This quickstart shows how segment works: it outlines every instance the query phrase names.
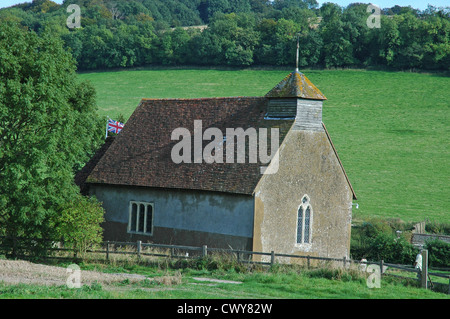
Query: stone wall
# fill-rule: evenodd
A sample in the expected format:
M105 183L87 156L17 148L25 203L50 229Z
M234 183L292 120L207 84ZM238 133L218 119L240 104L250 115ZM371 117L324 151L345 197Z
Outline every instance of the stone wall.
M424 246L427 241L431 241L437 239L445 242L450 244L450 236L441 235L423 234L417 233L413 233L412 236L411 241L413 245L418 246Z
M279 253L342 258L349 257L351 224L352 194L351 188L327 136L324 131L316 131L290 130L279 150L279 168L276 174L265 174L255 189L255 221L253 247L253 251L274 251ZM311 242L297 244L297 216L303 195L308 195L312 209L312 223Z

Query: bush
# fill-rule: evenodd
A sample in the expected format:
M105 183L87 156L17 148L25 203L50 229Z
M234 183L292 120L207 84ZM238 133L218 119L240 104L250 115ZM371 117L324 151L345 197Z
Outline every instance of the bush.
M397 237L394 235L383 233L379 233L376 237L372 239L369 248L369 252L366 257L367 259L376 260L383 260L387 262L403 264L409 264L413 263L417 250L407 241L402 237Z
M368 221L363 222L361 226L352 230L351 247L351 251L353 259L358 259L365 258L369 260L383 260L390 263L409 264L413 263L417 251L414 247L408 240L404 231L409 229L409 225L407 225L400 220L385 220L373 219ZM395 230L402 230L400 237L396 234Z
M75 200L67 203L61 214L57 218L55 224L58 232L65 244L74 250L76 255L80 254L82 258L86 250L97 244L102 243L102 229L100 225L104 220L104 211L99 202L95 199L78 195Z
M428 260L430 266L439 267L449 267L450 263L450 244L438 239L433 239L435 240L429 241L425 244L425 247L428 251Z
M426 232L434 234L450 235L450 224L448 223L442 223L434 221L427 221L425 227Z

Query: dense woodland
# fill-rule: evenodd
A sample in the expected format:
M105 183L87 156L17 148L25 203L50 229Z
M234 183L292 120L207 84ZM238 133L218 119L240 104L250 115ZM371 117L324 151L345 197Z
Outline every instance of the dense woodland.
M325 3L320 8L315 0L203 0L65 0L61 6L49 0L35 0L31 2L0 10L0 22L13 21L41 34L49 32L62 39L76 60L79 70L85 70L143 66L152 64L175 65L201 65L234 66L269 65L285 66L294 64L297 35L300 42L300 67L386 67L396 69L450 69L450 7L442 8L428 7L424 12L408 7L381 8L380 28L369 28L366 22L372 12L367 12L368 4L354 3L345 8L333 3ZM81 9L81 28L67 28L66 21L72 12L67 10L68 4L78 4ZM208 26L200 29L194 26Z

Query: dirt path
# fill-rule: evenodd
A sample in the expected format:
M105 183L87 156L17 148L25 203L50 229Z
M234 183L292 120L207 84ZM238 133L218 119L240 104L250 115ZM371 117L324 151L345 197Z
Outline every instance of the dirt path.
M237 284L242 284L242 282L238 281L222 280L210 278L196 277L191 278L198 281L206 282L219 283Z
M19 260L0 260L0 283L13 284L26 284L63 286L68 284L68 278L70 283L75 283L70 278L74 274L73 270L69 268L37 264L31 262ZM109 274L100 272L80 270L80 286L86 285L90 286L93 282L101 284L106 289L118 289L117 286L109 286L109 285L122 282L126 279L128 284L137 282L141 282L146 279L156 282L162 286L144 290L157 291L171 289L170 287L174 285L178 285L182 283L182 278L181 274L170 276L160 276L152 278L143 275L122 273L118 274ZM193 277L192 279L200 283L190 283L209 286L216 286L220 283L235 284L241 284L242 282L199 277ZM131 289L128 287L121 287L122 290Z
M73 274L75 274L71 269L60 267L36 264L27 261L13 260L0 260L0 282L11 284L17 284L22 283L44 285L66 285L68 278ZM138 282L147 278L145 276L132 274L107 274L99 272L80 270L80 281L81 285L89 285L95 282L105 285L117 282L121 282L126 279L130 282Z

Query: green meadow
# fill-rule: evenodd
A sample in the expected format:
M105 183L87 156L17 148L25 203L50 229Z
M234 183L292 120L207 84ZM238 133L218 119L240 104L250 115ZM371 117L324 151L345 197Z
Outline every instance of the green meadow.
M449 139L450 78L440 74L355 70L301 70L328 98L324 103L323 120L330 134L358 198L359 209L353 209L354 219L359 220L375 217L400 219L406 222L419 222L424 220L450 223L450 192ZM97 100L100 114L114 119L121 115L127 120L142 98L186 98L240 96L262 96L293 70L245 69L157 68L85 73L79 73L80 80L89 80L97 90Z
M212 270L187 268L179 270L170 270L138 265L121 267L94 265L87 268L93 268L97 271L120 273L132 273L146 276L148 279L133 281L127 279L114 283L94 282L90 284L84 284L78 289L71 289L64 285L56 285L48 286L33 284L7 284L0 282L0 299L177 299L185 301L191 299L224 299L267 300L270 304L270 299L284 299L292 301L304 299L450 299L448 295L420 288L413 281L392 277L383 277L379 288L370 288L367 283L367 275L354 270L330 269L326 268L313 270L299 269L277 266L272 269L237 272L233 270ZM280 313L281 308L275 308L274 313Z

